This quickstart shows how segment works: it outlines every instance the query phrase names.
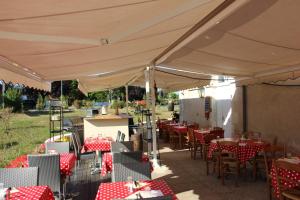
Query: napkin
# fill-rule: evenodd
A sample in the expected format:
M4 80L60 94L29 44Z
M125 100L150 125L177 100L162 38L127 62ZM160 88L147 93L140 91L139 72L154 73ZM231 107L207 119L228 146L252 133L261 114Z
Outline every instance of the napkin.
M155 197L164 196L162 192L160 191L162 190L151 190L149 191L138 191L134 193L127 197L125 198L128 199L136 199L139 195L139 193L141 197L144 198L151 198Z
M293 158L284 158L279 160L283 160L283 161L295 164L300 164L300 159L296 157L291 157Z

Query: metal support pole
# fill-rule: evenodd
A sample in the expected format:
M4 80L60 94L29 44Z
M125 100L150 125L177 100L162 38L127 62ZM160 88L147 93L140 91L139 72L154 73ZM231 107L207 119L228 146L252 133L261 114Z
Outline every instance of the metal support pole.
M155 72L153 64L150 68L150 81L151 87L150 92L151 90L151 101L152 109L151 107L152 115L152 134L153 154L153 158L152 162L154 167L158 167L157 152L157 143L156 126L156 105L155 88Z
M62 106L63 106L63 81L61 79L61 93L60 97Z
M146 106L147 110L150 110L150 102L151 104L150 99L150 67L147 67L145 71L145 81L146 97ZM150 142L148 140L149 128L150 128L148 123L150 123L150 120L147 124L146 122L147 130L147 143L148 147L147 147L149 155L151 152L152 146ZM147 120L147 117L146 118Z
M126 113L129 114L128 105L128 85L125 85L125 91L126 95L125 93L126 97Z
M243 132L247 132L248 128L248 114L247 110L248 112L247 107L247 86L242 86L242 96L243 100L242 98L243 106Z

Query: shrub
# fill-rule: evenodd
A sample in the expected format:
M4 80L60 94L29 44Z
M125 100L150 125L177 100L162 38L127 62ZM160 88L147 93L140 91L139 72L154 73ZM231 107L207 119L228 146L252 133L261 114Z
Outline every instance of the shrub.
M39 92L36 105L36 109L39 110L43 110L44 108L44 98L43 97Z
M21 111L22 106L21 95L21 90L19 89L14 88L10 88L6 90L5 95L5 103L6 107L8 107L13 108L13 112L16 112Z
M81 100L76 100L78 99L74 100L73 105L76 109L80 109L82 105L82 104Z

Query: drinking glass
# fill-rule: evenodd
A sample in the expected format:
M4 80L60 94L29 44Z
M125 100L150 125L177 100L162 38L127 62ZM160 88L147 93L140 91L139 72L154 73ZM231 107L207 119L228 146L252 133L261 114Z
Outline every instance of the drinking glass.
M133 192L133 180L132 176L128 176L127 179L127 181L128 189L130 193Z
M4 189L4 183L0 183L0 199L4 199L6 194L6 193Z
M98 133L98 138L102 138L102 133Z

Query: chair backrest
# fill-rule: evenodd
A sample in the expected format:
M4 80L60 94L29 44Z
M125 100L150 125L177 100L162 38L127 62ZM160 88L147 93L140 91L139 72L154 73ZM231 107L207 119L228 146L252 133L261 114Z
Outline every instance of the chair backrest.
M224 138L224 129L214 129L210 131L210 134L215 135L215 136L220 138Z
M217 135L213 134L205 134L204 137L205 144L210 144L210 143L212 140L217 138Z
M133 151L133 142L131 141L127 141L123 142L112 142L111 145L111 152L114 153L126 151L128 152Z
M187 137L188 135L188 140L189 142L193 142L195 138L194 137L194 129L192 127L188 127L188 132Z
M76 132L74 134L78 149L81 150L82 149L82 145L79 134L80 133Z
M46 153L50 153L47 151L51 150L55 150L58 153L69 153L69 146L70 146L69 142L47 142L46 145Z
M128 181L127 180L128 176L133 178L133 180L151 180L151 172L150 163L148 162L141 162L139 163L122 163L124 164L117 163L113 164L112 177L112 182Z
M6 188L11 187L16 187L37 186L38 184L38 176L39 178L38 171L38 167L30 167L26 168L0 168L0 182L4 183L4 187Z
M295 163L288 162L281 159L276 159L278 160L274 160L275 169L276 177L279 188L280 199L283 199L281 195L283 191L290 190L290 188L289 186L295 187L299 185L299 181L296 177L290 176L289 176L285 173L281 173L280 170L294 171L296 173L300 174L300 165Z
M142 160L142 152L140 151L137 151L133 152L125 152L113 153L112 156L113 163L132 163L141 162Z
M60 155L58 154L41 154L39 155L28 155L28 162L30 167L38 167L39 169L39 175L38 184L41 185L47 185L51 188L53 192L60 192L61 181L60 168Z
M122 133L120 132L122 131L118 131L116 139L116 142L120 142L121 136Z
M123 133L122 132L120 141L123 142L125 141L125 134Z
M230 151L226 151L226 157L228 157L228 155L233 158L237 161L238 161L239 144L239 142L235 141L225 141L223 140L219 141L218 139L217 143L218 149L218 153L221 159L224 154L223 155L223 150L226 149L226 146L230 146L231 148L231 150Z
M285 150L284 146L276 145L269 145L264 148L263 147L263 152L265 168L266 176L269 182L269 177L272 164L272 162L273 160L278 158L286 156L285 155Z
M75 134L73 133L71 133L71 137L73 146L74 148L75 154L78 160L80 159L80 151L77 143Z

